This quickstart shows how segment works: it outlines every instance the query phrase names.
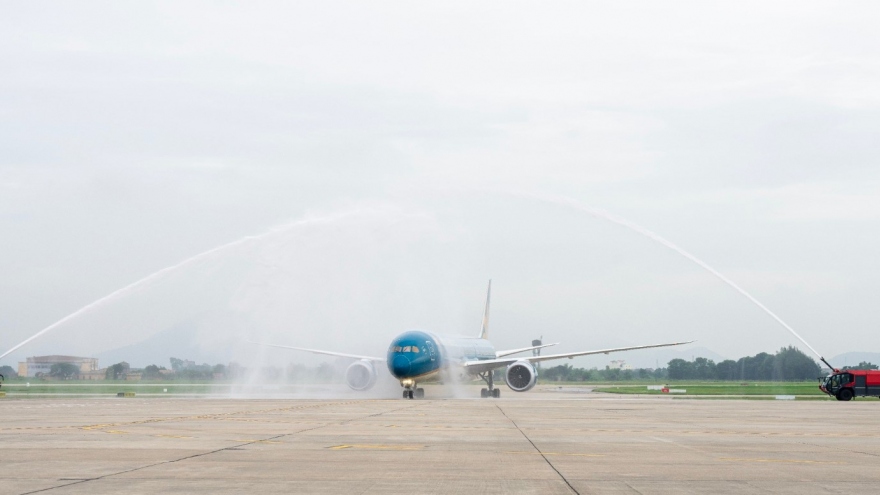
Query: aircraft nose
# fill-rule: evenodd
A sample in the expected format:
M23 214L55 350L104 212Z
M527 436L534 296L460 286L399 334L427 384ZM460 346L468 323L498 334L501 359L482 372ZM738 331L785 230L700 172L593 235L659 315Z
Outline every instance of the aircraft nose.
M408 358L402 355L398 354L393 358L391 368L392 374L396 377L405 377L409 373L411 368L411 364Z

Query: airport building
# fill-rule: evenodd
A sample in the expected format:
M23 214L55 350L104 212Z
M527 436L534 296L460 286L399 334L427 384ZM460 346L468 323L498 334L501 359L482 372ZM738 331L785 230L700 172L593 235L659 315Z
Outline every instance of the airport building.
M64 363L70 363L79 367L81 374L86 375L95 374L99 371L97 358L93 358L59 355L51 355L47 356L42 356L28 357L25 362L19 362L18 367L18 375L22 377L35 377L38 373L48 375L53 364Z
M612 360L606 369L608 369L632 370L633 368L631 365L627 364L625 360Z

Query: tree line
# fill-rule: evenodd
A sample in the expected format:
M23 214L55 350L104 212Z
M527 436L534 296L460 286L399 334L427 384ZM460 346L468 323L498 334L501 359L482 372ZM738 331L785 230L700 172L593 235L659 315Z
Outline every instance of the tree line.
M821 375L821 369L813 359L796 348L790 346L779 349L775 354L760 353L735 360L724 360L717 363L710 359L699 357L692 360L676 359L669 361L666 368L611 369L592 369L576 368L566 364L540 369L539 376L540 381L595 382L644 380L711 380L734 381L784 381L813 380ZM235 362L227 364L196 364L192 361L171 357L171 369L153 364L139 370L132 369L125 361L106 367L105 376L106 380L125 380L131 372L139 372L141 380L236 380L252 378L267 382L305 383L328 382L340 379L344 368L338 364L323 363L314 369L300 364L291 364L284 368L273 366L247 368ZM73 363L56 363L51 366L48 377L61 380L79 379L80 368ZM862 361L857 366L843 367L847 369L878 370L878 365ZM1 366L0 373L8 379L17 378L17 373L9 366ZM503 370L496 370L496 379L503 380Z
M668 377L666 368L652 369L648 368L630 369L608 368L604 369L593 369L575 368L568 364L545 368L538 371L538 376L540 381L594 382L621 381L644 380L664 380ZM499 379L503 379L503 369L499 373Z
M322 363L315 368L293 363L284 368L277 366L268 366L249 368L233 361L228 364L196 364L191 361L170 357L171 369L153 364L139 370L132 370L126 362L116 363L106 369L106 380L125 380L131 372L140 372L140 379L149 381L166 380L195 381L228 380L239 380L254 379L262 382L307 383L327 383L341 380L345 367L338 364Z
M655 369L645 368L625 370L607 368L603 370L593 369L574 368L570 365L562 365L548 368L539 372L540 379L548 381L621 381L655 379L666 380L776 381L814 380L822 374L821 369L815 361L795 347L788 346L779 350L775 354L761 353L736 360L726 360L716 363L710 359L699 357L692 360L676 359L669 361L667 367ZM871 363L863 362L851 369L879 369Z
M761 353L736 360L725 360L716 364L711 360L703 358L697 358L691 362L676 358L668 363L668 373L669 379L691 379L706 380L753 381L757 380L770 381L792 381L813 380L821 375L821 368L813 359L795 347L790 346L779 349L775 354Z

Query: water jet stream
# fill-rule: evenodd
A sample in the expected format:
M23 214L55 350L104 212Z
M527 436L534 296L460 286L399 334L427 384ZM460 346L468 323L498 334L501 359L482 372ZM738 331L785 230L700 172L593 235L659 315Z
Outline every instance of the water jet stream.
M811 350L820 360L833 369L819 352L815 349L790 326L777 315L744 289L706 263L687 251L657 234L641 226L627 220L604 211L581 203L574 199L568 197L530 193L518 191L504 191L508 194L519 197L541 201L547 203L568 207L573 209L627 228L672 250L704 269L741 294L775 320Z
M351 211L323 217L308 218L275 227L261 235L247 236L200 253L171 266L164 268L111 293L89 304L59 320L33 335L0 355L1 359L32 341L73 319L107 304L118 298L133 292L148 284L156 281L168 274L182 268L205 260L221 252L250 243L256 242L275 234L296 228L335 221L358 213L358 211Z
M62 318L0 355L2 359L23 346L69 321L109 303L163 277L168 274L182 268L205 260L221 252L246 244L259 241L276 233L304 226L335 221L359 212L350 211L339 214L318 218L309 218L276 227L265 233L254 236L248 236L201 253L186 259L174 265L164 268L107 295ZM507 190L493 190L512 196L544 202L573 209L624 227L652 240L674 251L704 269L741 294L776 321L811 350L823 362L827 365L827 361L805 340L791 327L778 316L749 293L731 280L689 252L657 234L639 225L599 209L588 206L568 197Z

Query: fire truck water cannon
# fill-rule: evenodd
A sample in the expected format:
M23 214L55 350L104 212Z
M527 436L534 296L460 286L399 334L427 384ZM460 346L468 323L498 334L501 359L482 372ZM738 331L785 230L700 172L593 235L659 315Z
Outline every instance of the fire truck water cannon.
M834 368L823 358L819 358L833 371L828 377L821 378L819 387L821 391L841 401L847 401L851 400L855 397L868 397L875 396L880 398L880 370L842 370Z

